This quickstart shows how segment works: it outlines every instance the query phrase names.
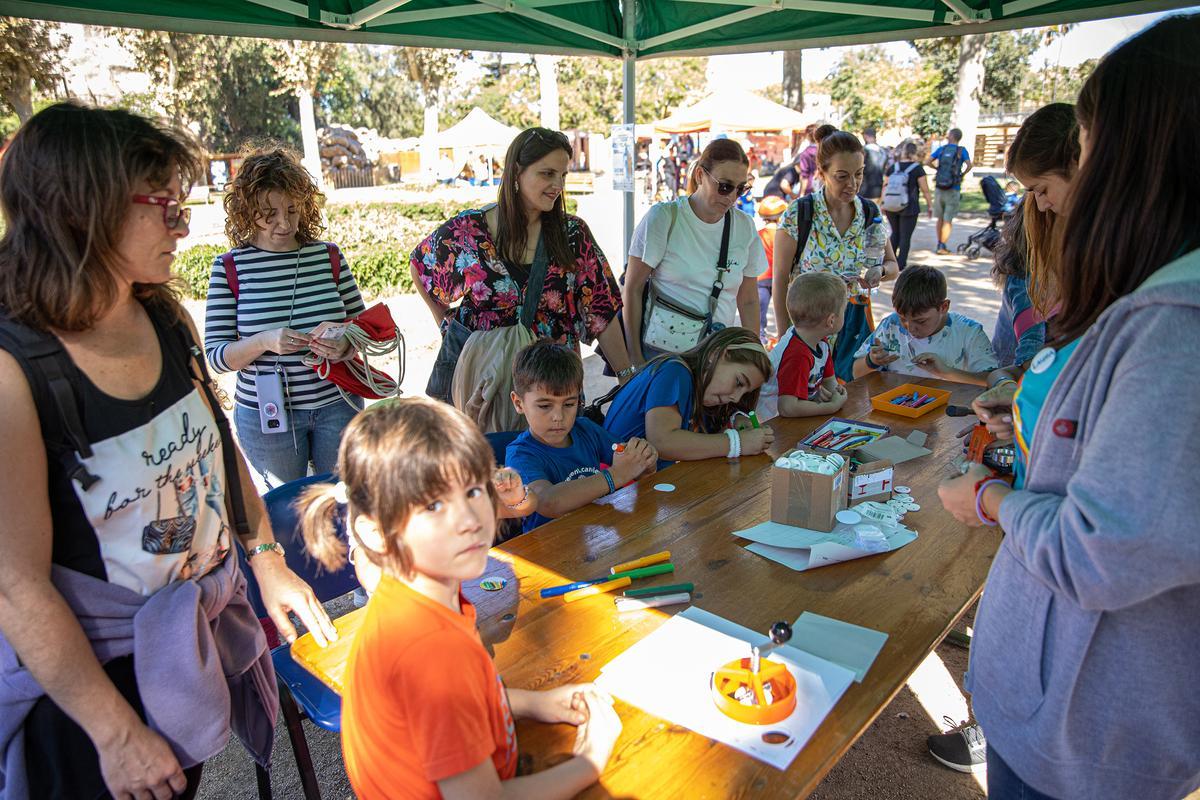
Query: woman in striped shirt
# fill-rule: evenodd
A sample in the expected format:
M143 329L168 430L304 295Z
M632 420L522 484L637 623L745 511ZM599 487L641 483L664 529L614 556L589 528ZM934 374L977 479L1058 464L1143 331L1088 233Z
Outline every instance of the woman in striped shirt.
M333 382L320 378L303 360L309 353L336 361L354 356L347 338L323 339L309 335L323 321L339 322L364 312L364 302L346 260L336 245L319 240L321 194L295 155L281 148L248 155L225 200L227 234L235 247L215 260L210 280L205 323L205 351L212 367L218 374L238 370L235 419L238 440L263 490L307 475L310 463L318 474L335 468L342 431L360 408L345 403Z

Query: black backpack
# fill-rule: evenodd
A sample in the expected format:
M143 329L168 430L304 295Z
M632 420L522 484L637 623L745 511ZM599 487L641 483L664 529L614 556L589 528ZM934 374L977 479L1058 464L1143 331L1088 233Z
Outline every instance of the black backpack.
M935 177L935 187L941 189L953 189L961 181L960 169L962 161L963 148L960 144L944 146L939 152L943 154L938 156L938 164ZM947 146L954 146L954 157L948 161L943 152Z
M798 265L811 232L814 214L814 204L813 195L809 194L797 200L798 208L796 248L791 267L793 274ZM868 225L875 219L880 217L879 207L872 201L866 198L858 197L863 204L865 221Z
M27 379L38 412L48 456L63 466L68 476L86 491L103 478L89 471L81 459L91 457L93 452L84 429L74 388L67 376L73 365L57 337L15 321L0 308L0 345L16 359ZM193 382L199 385L214 415L222 444L226 480L228 507L236 533L240 536L250 536L238 466L237 449L225 414L214 390L202 351L183 319L169 322L163 359L182 357L187 360Z

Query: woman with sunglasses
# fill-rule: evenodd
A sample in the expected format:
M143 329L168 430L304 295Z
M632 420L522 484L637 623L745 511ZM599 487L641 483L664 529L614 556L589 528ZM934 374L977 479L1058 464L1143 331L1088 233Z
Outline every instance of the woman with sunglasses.
M249 603L232 538L240 539L270 617L289 642L297 635L288 615L294 611L322 645L335 631L311 591L288 569L263 507L206 381L194 328L171 287L173 254L188 231L189 210L180 205L202 164L186 138L128 112L59 104L40 111L18 131L0 169L0 202L7 225L0 247L0 460L9 467L0 481L0 748L0 793L7 797L193 797L204 761L227 746L231 724L261 764L268 764L278 703L267 639Z
M654 205L640 222L631 241L624 290L624 321L631 358L639 365L664 352L681 352L695 347L708 332L739 324L757 336L761 333L757 278L767 271L766 254L751 217L732 208L749 183L749 158L736 140L715 139L705 147L689 177L687 196ZM728 238L724 263L720 264L724 238Z
M846 308L844 324L835 344L835 372L845 382L853 379L854 354L874 329L869 290L899 275L899 265L890 242L884 241L883 265L867 265L867 239L871 225L877 220L882 225L881 213L875 203L857 196L864 174L865 153L863 144L852 133L833 131L820 138L817 155L818 175L822 188L791 202L776 233L774 253L774 277L773 300L779 330L786 330L790 322L786 304L787 291L792 278L801 273L815 271L830 271L846 281L850 299Z
M573 150L565 134L543 128L529 128L516 136L507 151L496 203L461 213L441 225L411 253L410 268L415 287L443 332L443 341L426 391L430 396L450 403L452 378L462 347L470 333L517 324L528 287L541 281L532 326L536 338L548 338L579 351L580 343L596 342L622 381L633 375L620 326L612 324L621 308L620 292L604 255L583 219L566 213L563 188Z

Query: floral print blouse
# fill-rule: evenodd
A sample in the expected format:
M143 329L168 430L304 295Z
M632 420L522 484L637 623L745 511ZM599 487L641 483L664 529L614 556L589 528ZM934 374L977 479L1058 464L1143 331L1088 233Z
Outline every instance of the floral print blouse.
M856 279L864 272L866 261L865 214L861 198L855 198L855 218L845 232L840 234L830 214L823 190L813 193L813 217L811 231L803 252L800 256L794 275L817 271L830 272L843 278L855 293L864 293ZM799 238L799 200L790 203L779 225L795 240Z
M462 299L457 320L471 330L488 330L517 323L521 304L521 293L501 258L485 221L485 210L466 210L444 223L413 250L410 261L426 290L441 304L449 306ZM552 261L548 266L542 295L538 304L533 327L537 338L549 338L578 350L579 342L591 343L606 329L621 308L621 294L605 257L585 222L574 215L565 215L568 243L577 260L573 273Z

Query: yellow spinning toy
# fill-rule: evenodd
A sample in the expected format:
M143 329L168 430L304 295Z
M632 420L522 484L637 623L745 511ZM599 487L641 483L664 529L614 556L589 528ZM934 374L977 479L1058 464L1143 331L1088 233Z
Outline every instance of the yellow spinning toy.
M714 701L720 711L736 721L757 725L773 724L786 719L797 706L797 689L795 679L784 664L774 661L763 662L763 657L790 640L793 631L787 622L781 621L773 624L769 632L770 640L762 645L752 646L750 656L727 663L712 675L711 688Z

